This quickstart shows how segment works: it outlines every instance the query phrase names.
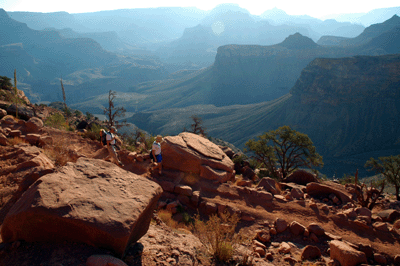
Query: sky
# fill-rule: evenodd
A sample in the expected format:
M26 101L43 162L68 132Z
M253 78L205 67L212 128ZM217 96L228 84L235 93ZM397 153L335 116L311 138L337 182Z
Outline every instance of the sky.
M290 15L308 15L317 18L322 18L329 15L349 13L366 13L374 9L400 6L399 0L362 1L358 0L338 0L334 1L306 0L301 1L297 0L232 0L236 2L200 0L191 1L183 0L156 0L146 1L124 0L70 0L66 1L48 0L0 0L0 7L7 11L53 12L61 11L65 11L69 13L75 13L92 12L106 10L158 7L171 7L175 6L186 7L190 6L205 10L210 10L219 4L226 3L236 3L241 7L247 9L252 15L259 15L266 11L275 7L283 10Z

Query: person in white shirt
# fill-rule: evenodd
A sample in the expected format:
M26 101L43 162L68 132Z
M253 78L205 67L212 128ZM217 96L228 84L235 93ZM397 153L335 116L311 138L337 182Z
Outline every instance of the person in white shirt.
M106 158L111 158L111 162L112 161L114 160L117 165L122 167L123 165L121 161L118 158L116 151L116 146L115 148L116 140L116 136L115 134L117 130L116 129L114 126L112 126L109 133L107 133L106 138L107 144L107 148L109 152L109 156Z
M155 158L155 164L156 164L155 168L158 169L160 175L161 173L162 175L162 156L161 147L161 143L163 139L162 137L163 136L157 135L156 139L153 143L152 148L153 158Z

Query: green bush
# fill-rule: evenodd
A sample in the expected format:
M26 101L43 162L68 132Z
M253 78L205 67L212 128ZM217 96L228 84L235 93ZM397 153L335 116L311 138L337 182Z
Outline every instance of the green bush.
M100 125L93 123L90 129L85 132L83 136L83 137L93 139L91 140L96 140L100 141L100 130L103 128Z
M152 147L154 140L155 142L156 137L155 136L151 136L147 138L146 138L145 142L146 148L146 150L150 150Z
M44 124L47 126L48 126L59 129L65 130L69 129L69 125L67 124L65 119L63 115L59 113L54 113L54 114L50 116L45 120Z
M344 174L342 178L339 179L339 183L343 185L348 184L354 184L355 182L355 176Z
M80 111L79 110L75 110L74 113L74 115L78 117L83 115L84 114Z

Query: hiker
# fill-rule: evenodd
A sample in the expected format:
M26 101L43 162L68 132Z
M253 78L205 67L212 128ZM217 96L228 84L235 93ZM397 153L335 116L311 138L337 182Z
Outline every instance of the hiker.
M122 167L123 165L121 161L118 158L116 151L116 137L115 133L117 132L116 128L113 126L112 126L106 136L107 146L108 152L109 150L109 155L106 159L110 158L112 162L114 160L117 165Z
M163 139L162 136L158 135L157 136L154 142L153 141L152 150L153 158L155 158L155 168L158 169L159 174L162 174L162 160L161 147L161 143Z

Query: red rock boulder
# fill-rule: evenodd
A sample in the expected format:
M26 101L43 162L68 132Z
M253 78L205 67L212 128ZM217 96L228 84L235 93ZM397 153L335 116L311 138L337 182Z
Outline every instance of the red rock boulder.
M355 266L359 264L366 263L367 263L367 259L365 253L364 253L353 248L349 245L341 241L335 240L334 240L330 242L330 258L339 261L341 266Z
M148 230L153 211L162 192L161 186L140 176L124 170L111 163L100 160L84 158L79 158L77 163L69 163L57 172L43 176L32 185L13 206L7 215L1 229L1 235L4 242L12 242L18 240L24 240L30 242L44 241L51 242L68 241L84 243L112 250L118 255L122 257L129 245L142 237Z
M314 182L318 182L318 181L314 174L308 172L304 170L296 170L296 171L292 173L283 180L283 182L288 183L293 183L302 185L306 185L309 183Z
M231 179L234 175L234 164L228 156L215 144L203 137L192 133L184 132L176 136L167 136L162 143L163 167L180 171L197 174L206 179L218 181L222 183Z
M340 199L342 203L344 203L353 202L349 195L343 192L346 189L340 190L335 188L331 186L326 185L312 182L313 183L308 183L306 187L307 192L310 196L317 197L324 197L327 195L333 194Z

